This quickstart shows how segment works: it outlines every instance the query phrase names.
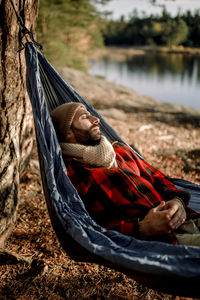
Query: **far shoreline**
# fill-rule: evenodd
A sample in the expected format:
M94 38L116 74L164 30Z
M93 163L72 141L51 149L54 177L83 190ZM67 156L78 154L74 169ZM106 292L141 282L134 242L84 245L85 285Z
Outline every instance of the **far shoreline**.
M90 57L90 59L95 60L100 60L103 56L112 60L123 61L131 59L133 56L140 55L144 55L147 53L161 54L165 55L170 54L178 54L185 55L200 56L200 48L196 48L180 46L174 46L170 47L162 46L131 46L133 47L127 46L121 47L115 46L105 46L104 48L100 48L96 49Z

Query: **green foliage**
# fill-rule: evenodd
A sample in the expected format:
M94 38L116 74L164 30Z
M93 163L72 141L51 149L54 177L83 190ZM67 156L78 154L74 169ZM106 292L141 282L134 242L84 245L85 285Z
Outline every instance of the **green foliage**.
M193 17L190 11L188 11L184 16L183 14L182 18L188 26L189 28L189 32L187 42L186 40L185 44L191 46L196 46L200 47L200 10L196 11Z
M180 18L177 20L170 19L165 23L163 25L163 33L164 31L165 35L163 35L162 39L164 43L165 44L170 47L175 45L176 46L186 41L188 34L189 31L187 26L185 22L181 19Z
M38 41L43 45L44 53L51 62L52 60L55 64L64 65L80 69L85 69L87 65L87 56L94 48L103 46L102 35L100 29L103 25L103 21L100 14L95 7L95 2L99 1L101 0L40 0L39 12L37 29Z
M162 16L154 16L152 15L148 17L144 16L142 18L138 16L136 9L127 21L122 18L119 20L112 20L107 22L107 25L103 32L104 40L106 45L132 46L133 45L163 45L171 47L172 46L184 45L187 46L200 46L200 12L198 11L193 15L189 12L185 13L184 15L175 17L171 17L164 7Z

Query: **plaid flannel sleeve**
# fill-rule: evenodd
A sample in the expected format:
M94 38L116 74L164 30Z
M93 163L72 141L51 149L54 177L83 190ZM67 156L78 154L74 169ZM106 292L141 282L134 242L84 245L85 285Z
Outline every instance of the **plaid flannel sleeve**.
M163 173L156 169L144 160L138 157L129 147L125 146L124 146L127 152L128 151L132 157L137 163L140 169L141 175L142 176L150 181L154 187L158 192L160 194L164 201L168 201L175 197L176 197L180 198L183 202L185 206L187 206L189 202L190 198L190 194L184 190L180 189L177 189L167 176L166 177Z

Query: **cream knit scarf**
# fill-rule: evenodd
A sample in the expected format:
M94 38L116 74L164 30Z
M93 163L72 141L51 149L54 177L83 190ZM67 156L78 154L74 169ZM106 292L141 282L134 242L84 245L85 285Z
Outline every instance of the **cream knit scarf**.
M102 136L99 144L95 146L85 146L80 144L66 143L60 143L63 155L74 157L80 161L94 166L110 168L117 168L116 155L114 150L110 142L103 136Z

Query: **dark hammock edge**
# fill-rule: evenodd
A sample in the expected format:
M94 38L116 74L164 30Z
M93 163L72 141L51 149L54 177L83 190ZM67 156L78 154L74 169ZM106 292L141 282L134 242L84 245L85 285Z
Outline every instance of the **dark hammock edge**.
M50 214L54 229L56 232L62 245L64 245L64 247L65 251L69 253L68 249L69 245L68 243L66 246L66 232L64 231L63 235L59 233L55 226L59 227L59 219L56 212L54 207L53 207L49 193L49 191L45 182L47 179L46 180L46 175L44 171L44 165L45 165L43 156L42 151L40 148L40 142L41 144L40 138L37 137L38 145L38 149L40 160L40 164L42 164L41 171L41 173L43 181L43 186L47 203L48 209ZM183 288L182 284L180 284L180 295L186 296L184 295L186 295L196 297L199 294L195 287L198 287L197 282L200 278L199 273L196 277L188 278L183 277L174 275L174 276L164 276L162 273L162 279L165 277L169 280L172 278L172 284L176 279L176 283L180 281L180 283L186 280L188 284L190 280L190 286L192 283L192 290L188 291L184 289ZM101 264L109 266L119 270L119 269L125 273L131 273L133 278L133 274L139 273L141 278L141 274L142 274L142 278L145 277L145 285L148 285L147 280L148 282L147 277L150 277L152 281L152 276L155 280L157 284L159 280L158 276L159 275L153 274L152 275L142 272L141 272L134 270L128 270L124 267L115 263L110 262L109 263L107 259L103 261L101 257L100 262ZM178 287L176 285L173 290L173 287L171 291L173 293L177 293L177 291ZM28 45L28 52L34 50L29 47L31 45ZM29 95L31 99L32 97L32 93L29 88ZM96 257L100 258L94 254L95 258L93 262L98 261ZM37 122L35 121L36 133L37 131ZM164 289L166 293L166 288L165 283L163 289L164 287ZM70 253L70 255L73 259L73 253ZM167 291L169 291L169 286L167 286ZM52 206L54 211L52 214ZM77 255L78 259L82 259ZM89 253L90 258L91 257L91 253ZM160 280L162 282L159 284L163 283L163 280ZM61 224L62 229L63 229L63 225ZM75 242L75 245L77 245L77 242ZM88 261L88 258L86 258L86 261ZM45 187L47 188L45 192ZM71 242L73 240L70 240L70 244ZM197 257L200 257L200 253L199 256ZM140 281L139 278L138 281ZM152 286L152 282L151 283Z

